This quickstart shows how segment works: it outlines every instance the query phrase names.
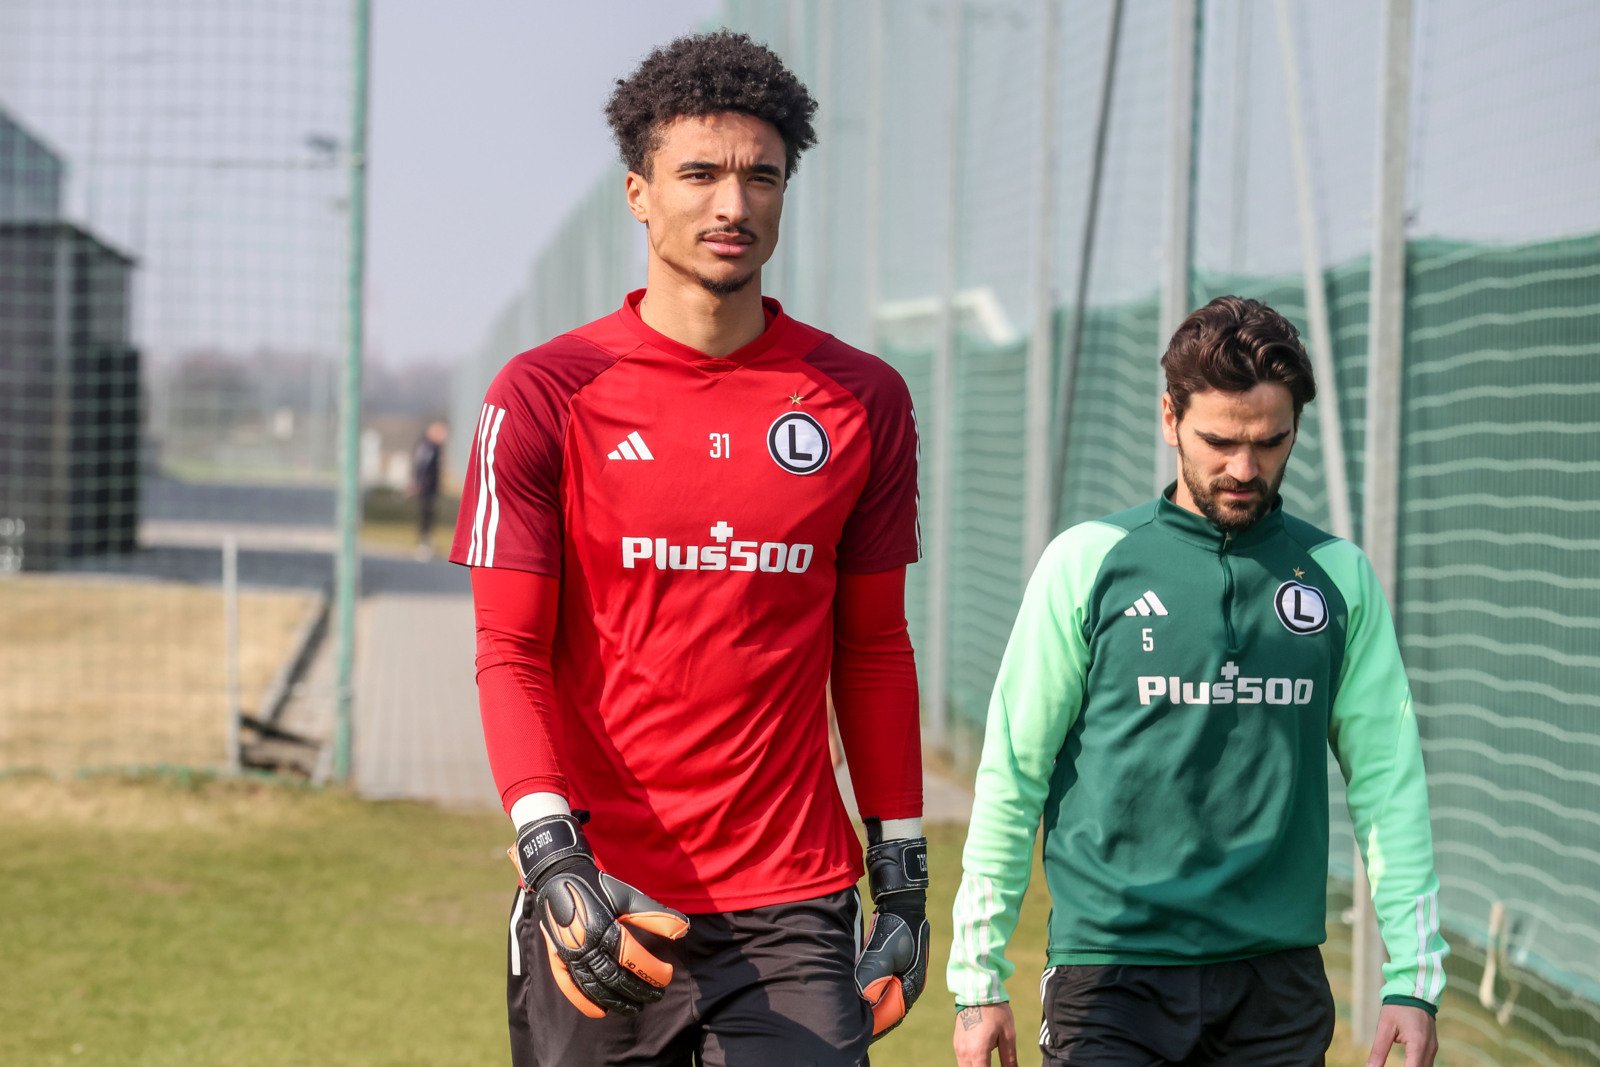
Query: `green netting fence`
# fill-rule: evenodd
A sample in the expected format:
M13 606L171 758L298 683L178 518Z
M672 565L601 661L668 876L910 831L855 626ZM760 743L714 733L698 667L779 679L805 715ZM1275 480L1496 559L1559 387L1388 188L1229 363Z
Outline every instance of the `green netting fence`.
M1600 158L1599 8L1574 0L1537 6L1436 4L1130 0L1089 5L1043 0L726 3L724 21L778 48L821 99L820 139L790 188L780 249L762 281L793 312L887 358L903 372L919 409L926 560L911 570L908 611L922 676L927 735L961 762L973 758L996 668L1031 564L1049 533L1152 497L1166 449L1157 449L1157 359L1175 314L1226 291L1264 298L1295 321L1333 368L1304 422L1284 493L1289 509L1326 528L1347 512L1351 537L1365 539L1367 448L1367 406L1400 405L1395 602L1427 755L1445 922L1454 946L1439 1062L1560 1065L1600 1062L1600 611ZM458 383L457 421L469 423L488 378L509 355L614 307L622 290L642 283L641 238L624 216L615 170L567 222L584 241L552 241ZM1378 133L1397 108L1411 116L1403 163L1403 271L1378 295L1403 295L1400 395L1368 397L1376 247L1387 232L1376 191L1388 178ZM1331 790L1333 900L1348 901L1352 844L1340 785ZM1391 96L1382 46L1397 11L1411 37L1398 56L1406 88ZM1327 445L1342 446L1346 493L1335 500ZM1065 457L1059 500L1037 475ZM1350 972L1346 948L1329 965Z

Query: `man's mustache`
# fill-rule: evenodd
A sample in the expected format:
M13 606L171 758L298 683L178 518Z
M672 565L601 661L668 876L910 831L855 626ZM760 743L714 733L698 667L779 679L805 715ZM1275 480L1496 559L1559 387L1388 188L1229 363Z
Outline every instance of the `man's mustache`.
M715 236L741 235L752 241L758 240L757 235L751 230L742 226L734 225L707 229L699 232L698 239L703 240Z
M1229 478L1225 478L1212 482L1212 491L1230 491L1234 492L1253 491L1264 494L1266 490L1266 485L1264 481L1258 478L1250 481L1241 483Z

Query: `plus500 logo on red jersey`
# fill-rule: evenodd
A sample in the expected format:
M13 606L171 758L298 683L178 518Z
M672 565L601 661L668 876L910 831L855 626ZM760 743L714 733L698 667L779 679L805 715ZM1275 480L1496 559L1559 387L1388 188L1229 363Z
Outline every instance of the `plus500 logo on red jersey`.
M724 521L710 527L710 536L717 543L700 545L673 544L665 537L623 537L621 543L622 564L625 569L652 568L660 570L707 571L732 571L800 574L807 571L814 557L814 545L732 539L733 528Z

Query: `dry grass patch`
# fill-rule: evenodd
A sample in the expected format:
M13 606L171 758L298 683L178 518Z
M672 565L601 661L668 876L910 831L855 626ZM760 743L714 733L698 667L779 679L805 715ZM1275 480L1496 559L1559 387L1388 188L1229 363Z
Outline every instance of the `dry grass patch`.
M27 768L66 770L88 767L167 764L214 768L225 763L228 720L224 602L220 589L181 583L50 575L22 575L5 579L0 591L6 609L0 613L0 770ZM292 650L295 635L314 602L312 593L299 591L245 591L239 597L241 708L255 714L270 682Z

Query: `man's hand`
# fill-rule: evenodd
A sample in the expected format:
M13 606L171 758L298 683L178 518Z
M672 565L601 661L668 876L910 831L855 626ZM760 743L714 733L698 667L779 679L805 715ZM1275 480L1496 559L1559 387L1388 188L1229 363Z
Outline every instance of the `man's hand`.
M1433 1016L1423 1009L1401 1004L1389 1004L1382 1007L1377 1023L1374 1043L1366 1067L1382 1067L1393 1045L1399 1043L1405 1046L1405 1067L1432 1067L1438 1050L1436 1022Z
M904 1019L925 985L931 933L925 914L928 879L926 837L882 841L879 820L867 819L869 846L865 855L869 882L876 908L865 946L857 962L855 977L860 994L873 1006L873 1041L888 1033Z
M953 1042L957 1067L992 1067L991 1051L998 1050L1000 1067L1018 1067L1015 1023L1009 1002L959 1008L956 1015Z
M660 999L674 968L644 949L632 934L634 928L672 939L682 938L688 928L687 917L656 902L633 887L599 871L576 818L558 814L526 825L520 832L512 853L524 886L535 893L535 912L541 927L553 976L562 993L585 1015L597 1019L610 1012L628 1017Z

